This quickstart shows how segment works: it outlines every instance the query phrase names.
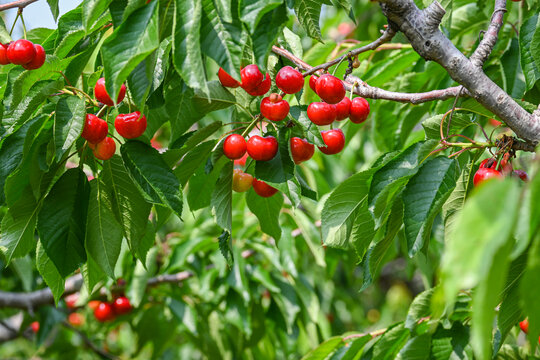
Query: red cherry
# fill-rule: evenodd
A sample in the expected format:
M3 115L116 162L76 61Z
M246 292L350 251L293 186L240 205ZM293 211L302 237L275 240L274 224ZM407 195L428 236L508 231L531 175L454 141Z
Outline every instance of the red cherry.
M313 155L315 150L314 145L307 142L307 140L296 137L291 137L290 142L291 154L293 159L296 164L300 164L301 162L309 160Z
M96 83L94 90L94 94L97 100L102 103L109 106L114 106L114 102L109 95L106 89L105 82L105 78L100 78ZM123 83L122 85L117 99L117 103L119 103L124 99L126 92L126 87Z
M120 114L116 117L114 125L117 132L123 137L127 139L131 139L136 138L142 135L146 129L147 125L147 118L138 111L134 112L125 114Z
M30 325L33 332L36 333L39 331L40 327L40 325L38 321L35 321L30 324Z
M526 334L528 333L528 329L529 325L528 319L525 319L519 323L519 325L522 331Z
M237 166L245 166L248 156L247 152L239 159L234 160L234 165ZM247 148L247 143L246 145L246 150Z
M106 137L104 140L96 144L95 143L95 148L93 149L93 153L96 158L102 160L107 160L111 158L115 153L116 149L116 145L112 137Z
M265 79L252 91L247 91L250 95L255 96L262 96L264 95L270 90L271 86L271 79L268 73L267 72Z
M340 121L345 119L349 117L351 105L351 101L348 97L344 97L340 102L335 105L336 107L336 120Z
M249 174L244 172L240 169L234 169L233 172L233 180L232 189L236 192L245 192L249 190L251 188L253 180L253 176Z
M308 118L315 124L321 126L325 125L329 125L336 119L337 113L336 107L335 105L322 102L314 102L309 105L307 111Z
M239 86L240 86L240 82L236 80L224 70L220 67L219 71L218 72L218 77L222 85L226 87L235 88Z
M99 118L93 114L87 114L86 117L84 127L81 136L89 142L89 143L96 144L102 141L107 136L108 132L108 123L104 120Z
M79 327L83 325L84 321L84 317L80 314L76 312L74 312L69 314L68 319L69 324L70 324L75 327Z
M523 170L515 170L514 169L513 174L518 177L522 180L526 182L529 180L527 173Z
M495 159L489 158L484 160L480 163L479 168L487 168L496 169L498 164L498 163Z
M39 68L44 64L46 55L44 49L41 45L37 44L34 44L35 50L35 57L29 63L25 64L22 65L24 69L31 70L38 69Z
M342 151L344 147L345 143L345 137L341 129L331 129L333 130L322 131L321 133L323 140L327 147L318 147L321 152L328 155L336 154Z
M100 302L98 306L94 309L94 317L100 322L105 322L114 319L114 315L113 308L109 303L104 302Z
M311 75L309 81L309 85L312 90L316 93L317 93L316 88L317 81L319 77L315 75Z
M278 88L287 94L293 94L301 91L304 85L304 79L301 73L290 66L286 66L281 68L277 74L275 81Z
M281 96L277 93L273 93L268 97L263 98L260 107L261 114L266 118L273 121L280 121L286 118L289 112L290 107L287 101L283 100Z
M74 294L67 295L64 299L65 302L68 309L72 309L76 308L76 303L79 297L79 294L77 293L72 293Z
M336 104L340 102L344 97L346 92L342 81L336 77L328 74L324 74L317 80L316 89L316 93L326 102L330 104Z
M254 91L259 85L263 80L263 75L260 71L257 65L252 64L245 67L241 70L241 87L247 92Z
M225 140L223 144L223 149L224 155L230 159L234 160L242 158L246 152L247 148L247 144L245 138L238 134L230 134Z
M8 45L5 45L0 43L0 65L5 65L10 64L10 62L7 56L7 51Z
M370 110L369 102L361 97L357 97L352 100L350 107L350 112L349 117L352 122L358 124L364 122L369 114Z
M264 138L258 135L255 135L250 138L247 143L247 151L250 157L258 161L267 161L272 159L277 154L278 148L278 142L273 136L269 136Z
M88 309L89 307L91 310L95 310L99 305L101 302L97 300L92 300L90 301L89 301L87 305L88 305Z
M270 197L274 195L278 190L269 185L263 181L258 180L254 178L252 185L254 190L259 196L264 197Z
M502 178L502 174L498 171L494 169L490 168L480 168L475 174L473 180L474 186L477 186L483 182L489 179L494 178Z
M128 313L132 310L132 307L128 298L127 298L123 296L116 298L113 303L113 309L115 314L120 315Z
M26 64L32 61L36 55L36 51L33 43L25 39L21 39L14 42L10 43L7 50L7 56L10 62L17 65L21 65Z
M490 125L493 125L491 126L496 127L502 124L502 122L492 118L490 118L489 121ZM512 0L514 1L516 0Z

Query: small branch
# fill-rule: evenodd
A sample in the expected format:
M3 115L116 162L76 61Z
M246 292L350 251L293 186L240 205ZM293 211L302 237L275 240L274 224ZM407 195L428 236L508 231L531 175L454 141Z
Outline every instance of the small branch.
M16 8L22 9L29 5L30 4L35 2L39 0L17 0L19 1L14 1L10 3L2 5L0 5L0 11L4 11L9 9Z
M479 45L470 58L471 62L476 66L481 67L487 59L491 53L498 39L498 34L503 24L503 20L504 14L507 11L505 6L507 2L504 0L495 0L495 7L488 30L485 33Z
M63 322L62 325L67 328L78 334L85 344L89 348L94 352L99 355L103 357L111 360L115 360L119 359L119 358L115 356L96 346L83 332L66 322Z

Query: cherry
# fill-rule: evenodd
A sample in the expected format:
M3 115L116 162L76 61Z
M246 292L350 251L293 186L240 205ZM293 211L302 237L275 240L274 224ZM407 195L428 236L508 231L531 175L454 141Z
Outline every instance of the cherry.
M489 158L484 160L480 163L479 168L487 168L496 169L498 163L495 159L491 158Z
M84 317L80 314L76 312L74 312L69 314L68 319L69 324L70 324L75 327L79 327L83 325L84 321Z
M234 160L242 158L246 152L247 148L247 143L243 136L236 134L230 134L225 140L223 144L223 149L224 155L230 159Z
M268 73L267 72L265 79L252 91L247 91L250 95L255 96L262 96L264 95L270 90L271 86L271 79Z
M286 66L281 68L277 74L275 81L278 88L287 94L293 94L301 91L304 85L304 79L301 73L290 66Z
M116 298L113 303L113 309L115 314L120 315L128 313L132 310L132 307L128 298L124 297L125 296L121 296L117 298Z
M351 105L351 101L348 97L344 97L340 102L335 105L336 107L336 120L340 121L345 119L349 117Z
M345 143L345 137L341 129L331 129L333 130L322 131L321 133L323 140L327 147L318 147L321 152L328 155L336 154L342 151L344 147Z
M245 166L248 155L247 152L239 159L235 160L234 161L234 165L237 166ZM247 148L247 143L246 145L246 150Z
M77 293L72 293L74 294L67 295L64 299L65 302L68 309L72 309L76 308L76 303L79 297L79 294Z
M36 333L39 331L40 327L40 325L38 321L35 321L30 324L30 325L33 332Z
M226 87L235 88L240 86L240 82L236 80L224 70L220 67L219 71L218 72L218 77L222 85Z
M114 319L114 313L113 308L110 303L104 302L100 302L98 306L95 308L93 313L95 318L100 322L105 322Z
M114 102L109 95L106 89L105 82L105 78L100 78L96 83L94 90L94 94L97 100L102 103L109 106L114 106ZM126 92L126 87L123 83L122 85L117 99L117 103L119 103L124 99Z
M357 97L352 100L350 107L350 112L349 116L350 120L354 123L359 124L365 121L370 111L370 107L368 101L361 97Z
M26 64L30 62L35 58L36 53L33 42L23 39L21 39L11 43L10 44L7 49L7 56L10 62L17 65L21 65Z
M502 124L502 122L492 118L490 118L489 121L490 125L494 126L492 127L497 127ZM514 1L516 0L512 0Z
M255 90L263 80L263 75L260 71L257 65L252 64L245 67L241 70L241 87L248 93Z
M527 173L523 170L515 170L514 169L513 174L518 177L522 180L526 182L529 180L528 177Z
M526 334L528 333L528 329L529 325L528 319L525 319L519 323L519 325L522 331Z
M273 121L280 121L286 118L289 112L290 107L287 101L283 100L281 96L276 93L272 93L269 97L265 97L262 101L260 107L261 114L266 118Z
M5 65L10 64L10 62L7 56L7 51L8 45L5 45L0 43L0 65Z
M101 142L107 136L108 132L108 124L106 121L99 118L93 114L87 114L86 117L84 127L81 136L85 139L90 143L95 144Z
M22 65L24 69L31 70L38 69L39 68L44 64L46 55L44 49L41 45L37 44L34 44L35 51L35 55L33 59L29 63L25 64Z
M336 77L328 74L324 74L317 80L316 89L316 93L326 102L330 104L336 104L340 102L344 97L346 92L342 81Z
M147 121L145 116L140 114L139 110L131 113L125 114L119 114L115 119L115 123L114 123L116 131L123 137L127 139L131 139L136 138L142 135L146 129L147 125Z
M319 77L315 75L311 75L309 81L309 85L312 90L316 93L317 93L316 88L317 81Z
M315 124L321 126L326 125L330 125L336 118L337 114L337 110L335 105L322 102L313 102L308 106L307 113L309 119Z
M290 140L290 144L291 154L295 164L299 164L304 161L310 160L314 153L314 145L307 142L307 140L296 137L292 137Z
M102 160L107 160L111 158L115 153L116 149L116 146L114 140L110 137L106 137L104 140L96 144L95 143L95 148L93 149L93 153L96 158Z
M99 305L102 302L97 300L96 300L93 300L89 301L87 305L88 305L88 308L92 309L90 310L95 310Z
M249 190L251 188L253 180L253 176L249 174L244 172L240 169L234 169L233 172L233 178L232 189L236 192L245 192Z
M502 174L498 171L494 169L490 168L479 168L477 172L476 172L474 176L473 181L474 186L477 186L483 182L489 179L494 178L501 178Z
M260 180L254 179L252 184L254 190L259 196L264 197L270 197L274 195L278 190L264 182Z
M273 136L269 136L264 138L258 135L255 135L250 138L247 143L247 151L250 157L258 161L267 161L272 159L277 154L278 148L278 142Z

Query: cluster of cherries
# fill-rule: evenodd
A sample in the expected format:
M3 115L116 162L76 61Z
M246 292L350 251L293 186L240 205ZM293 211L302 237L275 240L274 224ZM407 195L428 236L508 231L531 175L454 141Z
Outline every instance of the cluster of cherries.
M370 110L368 102L359 96L351 101L346 95L346 90L342 81L333 75L325 74L319 77L315 75L310 76L309 84L312 90L324 101L311 103L308 107L307 114L310 121L319 126L330 125L336 120L341 121L349 117L353 123L361 123L366 120ZM223 144L224 155L233 160L241 159L247 154L256 161L267 161L273 159L278 150L278 141L272 136L263 137L258 135L251 136L247 141L241 134L230 134L225 140ZM271 80L268 73L264 77L256 65L252 64L241 69L241 82L237 81L221 68L217 73L222 86L234 88L240 87L252 96L263 96L270 90ZM273 93L262 99L260 106L261 115L268 120L276 122L284 120L289 115L290 105L279 93ZM262 181L255 179L250 175L238 169L233 172L233 190L241 192L247 191L252 186L257 194L264 197L268 197L273 195L278 191ZM298 71L289 66L285 66L277 73L275 81L277 87L285 94L296 94L304 88L304 76ZM343 150L345 143L345 137L341 129L332 129L320 132L326 146L318 147L321 152L328 155L337 154ZM293 136L290 140L291 155L296 165L308 160L314 155L314 145L303 139Z
M132 306L128 298L122 295L117 297L111 302L104 302L97 300L88 301L88 306L92 311L97 321L102 322L111 321L117 316L129 313L132 309ZM68 309L76 309L76 303L78 299L78 292L73 294L69 295L64 299ZM74 324L70 320L70 323Z
M478 169L475 174L473 178L473 183L475 187L487 180L493 178L502 178L503 176L511 174L518 177L524 181L528 181L528 176L526 172L522 170L513 170L512 164L509 162L510 158L510 153L505 153L502 158L499 165L499 162L493 158L486 159L481 162Z
M7 44L0 44L0 64L3 65L12 64L19 65L28 70L32 70L40 68L44 64L46 55L43 47L38 44L33 44L30 40L21 39Z
M109 129L107 121L100 118L93 114L87 114L82 134L81 135L88 143L95 157L101 160L108 160L115 154L116 146L114 139L108 136ZM115 119L114 125L117 132L123 137L127 139L131 139L136 138L142 135L146 129L147 125L146 117L138 111L125 114L119 114ZM108 106L114 106L114 102L106 91L105 82L105 78L100 78L96 83L94 90L94 95L98 101ZM126 87L123 83L116 102L119 103L124 99L126 92Z

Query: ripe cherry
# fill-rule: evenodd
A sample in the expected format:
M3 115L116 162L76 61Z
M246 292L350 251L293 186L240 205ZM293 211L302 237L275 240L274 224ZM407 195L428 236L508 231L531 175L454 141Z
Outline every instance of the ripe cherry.
M336 120L337 115L336 106L332 104L330 104L323 102L313 102L308 106L307 113L309 119L315 124L321 126L325 125L329 125Z
M491 126L496 127L502 124L502 122L492 118L490 118L489 121L490 125L493 125Z
M328 74L324 74L317 80L316 89L316 93L326 102L330 104L336 104L340 102L344 97L346 92L342 81L336 77Z
M116 298L113 303L113 309L115 314L120 315L128 313L132 310L132 307L128 298L124 297L125 296L121 296L117 298Z
M232 189L236 192L245 192L249 190L251 188L253 180L253 176L249 174L244 172L240 169L234 169L233 172L233 178Z
M307 140L296 137L292 137L290 140L290 144L291 154L293 159L296 164L300 164L301 162L309 160L313 155L315 150L314 145L307 142Z
M0 43L0 65L5 65L10 64L10 62L7 56L7 51L8 45L5 45Z
M473 180L474 186L477 186L483 182L489 179L494 178L502 178L502 174L498 171L494 169L490 168L479 168L477 172L475 174Z
M219 71L218 72L218 77L222 85L226 87L235 88L240 86L240 82L236 80L224 70L220 67Z
M247 143L247 151L250 157L258 161L267 161L272 159L277 154L278 148L278 142L273 136L263 137L256 135L250 138Z
M341 129L331 129L333 130L322 131L321 133L323 140L327 147L318 147L321 152L328 155L336 154L342 151L344 147L345 143L345 137Z
M260 71L257 65L252 64L245 67L241 70L241 86L247 93L254 91L263 81L263 75Z
M87 114L85 120L83 131L81 135L86 140L90 143L95 144L101 142L107 136L108 132L108 124L106 121L99 118L93 114Z
M107 160L111 158L115 153L116 149L116 146L114 140L110 137L106 137L104 140L96 144L95 143L95 148L93 149L93 153L96 158L102 160Z
M225 140L223 144L223 149L224 155L230 159L234 160L242 158L246 152L247 148L247 143L243 136L236 134L230 134Z
M280 121L286 118L289 112L290 107L287 101L283 100L281 96L276 93L272 93L269 97L265 97L262 101L260 107L261 114L266 118L273 121Z
M309 85L312 90L316 93L317 93L316 88L317 81L319 77L315 75L311 75L309 81Z
M125 114L120 114L116 117L114 125L117 132L123 137L127 139L131 139L136 138L142 135L146 129L147 125L147 121L145 116L140 114L139 110L134 112Z
M247 152L239 159L234 160L234 166L238 166L241 167L245 166L248 156ZM247 142L246 144L246 150L247 148Z
M345 119L349 117L351 105L351 101L348 97L344 97L340 102L335 105L336 109L336 120L340 121Z
M114 106L114 102L109 95L106 89L105 82L105 78L100 78L96 83L94 90L94 94L97 100L102 103L109 106ZM126 92L126 87L123 83L122 85L117 99L117 103L119 103L124 99Z
M261 96L265 95L270 89L271 87L271 79L268 73L267 73L265 78L255 89L251 91L247 91L250 95L255 96Z
M110 303L104 302L100 302L98 306L95 308L93 313L95 318L100 322L105 322L114 319L114 313L113 308Z
M495 159L491 158L489 158L484 160L480 163L479 168L487 168L496 169L497 167L498 163Z
M23 39L21 39L14 42L10 43L7 50L7 56L10 62L17 65L21 65L26 64L30 62L35 58L36 53L33 42Z
M286 66L281 68L277 74L275 81L278 88L287 94L293 94L301 91L304 85L304 79L301 73L290 66Z
M79 297L79 294L77 293L72 293L74 294L67 295L64 299L65 302L68 309L72 309L76 308L76 303Z
M274 195L278 190L264 182L260 180L254 179L252 184L254 190L259 196L264 197L270 197Z
M529 325L528 319L525 319L519 323L519 325L522 331L526 334L528 333L528 329Z
M83 325L84 323L84 317L80 314L76 312L74 312L69 314L68 319L69 324L70 324L75 327L79 327Z
M352 122L358 124L364 122L369 114L370 110L369 102L361 97L357 97L352 100L350 107L350 112L349 117Z
M514 169L513 174L518 177L525 182L527 182L529 179L527 173L523 170L515 170Z
M44 49L41 45L37 44L34 44L35 51L35 55L33 59L29 63L25 64L22 65L24 69L31 70L38 69L39 68L44 64L46 56Z
M39 331L40 327L40 325L38 321L35 321L30 324L30 325L33 332L36 333Z

